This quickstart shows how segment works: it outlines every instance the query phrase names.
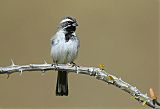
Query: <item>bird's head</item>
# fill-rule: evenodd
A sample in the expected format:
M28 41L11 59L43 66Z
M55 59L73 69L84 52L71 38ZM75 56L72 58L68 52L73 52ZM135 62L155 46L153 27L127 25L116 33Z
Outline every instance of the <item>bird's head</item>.
M75 18L70 16L66 16L68 17L65 17L61 20L59 25L59 29L61 29L66 32L68 33L72 33L75 32L76 28L76 26L78 26L77 22Z

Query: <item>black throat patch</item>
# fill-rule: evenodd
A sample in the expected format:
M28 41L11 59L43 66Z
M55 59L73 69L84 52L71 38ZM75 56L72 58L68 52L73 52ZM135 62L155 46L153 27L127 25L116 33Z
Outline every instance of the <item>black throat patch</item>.
M70 33L66 33L68 34L65 34L65 41L67 42L73 37L75 36Z
M67 33L65 35L65 39L67 43L74 35L71 34L74 32L75 32L76 28L75 26L71 26L66 28Z

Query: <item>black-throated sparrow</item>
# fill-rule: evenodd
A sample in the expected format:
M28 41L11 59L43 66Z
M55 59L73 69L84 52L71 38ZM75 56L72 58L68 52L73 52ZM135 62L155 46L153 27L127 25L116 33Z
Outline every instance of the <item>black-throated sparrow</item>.
M78 37L77 37L75 33L76 29L76 26L78 26L76 19L73 17L67 16L69 17L64 17L61 21L59 25L58 30L54 36L52 37L51 42L52 43L51 50L51 55L53 59L53 63L54 62L58 64L63 64L72 63L76 58L78 53L79 43ZM58 71L57 81L56 90L56 95L59 96L64 96L62 95L68 96L68 73L65 71Z

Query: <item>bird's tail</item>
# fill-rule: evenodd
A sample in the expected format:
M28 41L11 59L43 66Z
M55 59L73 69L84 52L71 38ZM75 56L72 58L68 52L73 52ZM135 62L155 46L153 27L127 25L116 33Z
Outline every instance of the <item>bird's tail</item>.
M57 79L56 92L56 96L68 96L68 73L65 71L58 71Z

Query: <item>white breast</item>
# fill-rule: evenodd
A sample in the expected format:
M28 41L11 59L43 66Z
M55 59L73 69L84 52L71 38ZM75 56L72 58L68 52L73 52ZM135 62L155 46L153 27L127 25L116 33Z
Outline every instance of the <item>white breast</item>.
M58 32L54 37L54 43L51 48L51 55L54 61L55 62L60 63L64 63L64 64L73 62L76 58L77 57L78 49L79 42L77 38L78 37L74 37L74 39L70 40L67 42L65 40L65 36L63 32Z

